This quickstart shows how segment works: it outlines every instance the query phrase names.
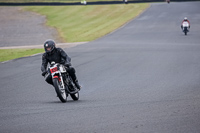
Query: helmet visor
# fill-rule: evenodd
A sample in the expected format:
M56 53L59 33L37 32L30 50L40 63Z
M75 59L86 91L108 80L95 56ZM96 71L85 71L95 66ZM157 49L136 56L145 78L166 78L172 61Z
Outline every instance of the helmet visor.
M47 44L49 43L45 44L44 48L45 46L45 51L47 52L51 52L53 49L53 45L51 44Z
M46 50L46 51L50 52L52 49L51 47L47 47Z

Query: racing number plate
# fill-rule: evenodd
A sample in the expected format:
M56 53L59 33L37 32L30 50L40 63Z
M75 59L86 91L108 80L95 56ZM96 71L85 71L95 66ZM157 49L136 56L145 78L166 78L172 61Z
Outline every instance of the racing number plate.
M54 68L50 68L51 73L54 73L58 71L57 67L52 67Z

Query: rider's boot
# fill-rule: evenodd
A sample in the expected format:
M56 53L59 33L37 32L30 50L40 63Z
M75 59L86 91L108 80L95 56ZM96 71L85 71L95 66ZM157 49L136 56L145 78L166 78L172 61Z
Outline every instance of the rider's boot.
M74 82L78 90L79 89L80 91L81 88L80 83L79 85L77 78Z
M73 67L69 67L71 68L68 68L68 71L73 81L77 88L78 89L79 89L80 91L81 87L78 82L75 72L75 69Z

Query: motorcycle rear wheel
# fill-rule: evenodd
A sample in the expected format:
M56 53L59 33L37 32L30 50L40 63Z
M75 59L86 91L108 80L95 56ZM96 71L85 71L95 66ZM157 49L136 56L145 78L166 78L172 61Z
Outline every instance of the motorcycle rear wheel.
M79 92L78 92L74 94L70 94L71 98L75 101L79 100Z
M53 79L53 84L58 97L59 97L60 101L64 103L67 101L67 95L65 91L66 90L62 88L60 84L58 79L56 78Z

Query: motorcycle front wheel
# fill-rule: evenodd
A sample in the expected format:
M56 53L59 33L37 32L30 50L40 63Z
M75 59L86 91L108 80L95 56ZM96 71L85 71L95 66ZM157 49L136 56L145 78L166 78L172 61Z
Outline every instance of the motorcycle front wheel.
M187 31L185 31L185 35L187 35Z
M186 28L185 26L183 31L186 36L187 34L187 30L188 32L187 26Z
M58 79L56 78L53 79L53 84L58 97L59 97L60 101L64 103L67 101L67 96L64 88L62 87L61 86L61 85Z

